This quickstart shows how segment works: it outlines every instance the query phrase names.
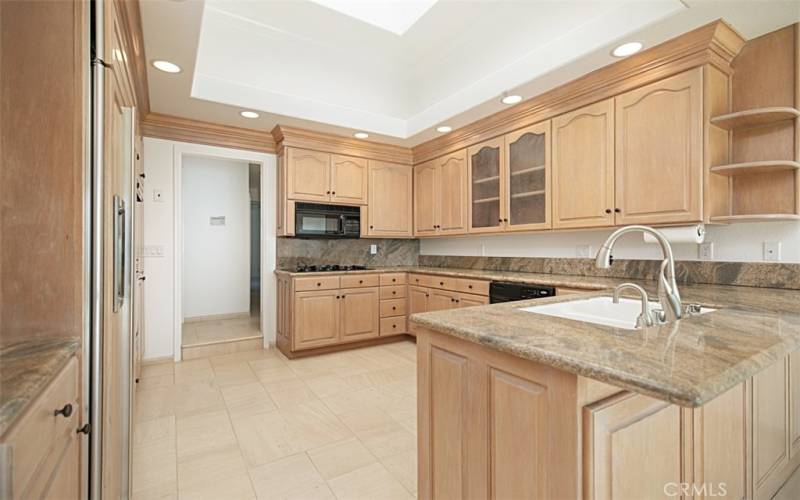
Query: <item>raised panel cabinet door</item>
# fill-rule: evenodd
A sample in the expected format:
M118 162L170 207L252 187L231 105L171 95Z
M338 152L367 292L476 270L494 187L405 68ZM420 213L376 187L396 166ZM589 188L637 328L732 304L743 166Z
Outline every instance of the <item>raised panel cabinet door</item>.
M501 172L504 163L505 149L502 136L471 147L467 151L469 181L468 197L470 202L469 207L469 233L497 232L502 230L505 215L504 192Z
M626 93L615 98L616 119L616 167L615 172L616 224L631 224L689 222L702 220L702 184L702 68L697 68Z
M430 290L422 287L412 286L408 286L409 308L409 314L421 313L429 311L428 305Z
M287 180L287 199L309 201L326 202L331 200L331 181L330 177L331 167L331 154L294 148L287 148L286 170Z
M330 290L299 292L295 293L294 302L294 314L293 321L294 325L293 346L294 350L317 347L332 344L339 342L340 314L340 290Z
M614 224L614 100L608 99L553 119L553 149L552 153L553 171L553 228L575 228L609 226Z
M457 296L457 307L461 308L489 304L489 296L484 296L471 294L459 293Z
M551 121L546 121L506 135L505 140L506 153L505 157L506 167L503 172L506 189L506 230L534 230L551 228L551 160L550 137Z
M462 234L467 232L468 224L467 218L468 210L468 188L466 150L462 150L434 160L438 171L436 192L438 196L438 234Z
M42 497L46 499L77 499L81 498L81 440L75 432L71 432L66 449L55 469L45 492Z
M380 327L379 318L379 287L372 287L341 290L341 320L340 341L354 341L378 336Z
M332 201L355 204L366 205L368 198L368 161L361 158L337 155L331 156L331 179L330 188Z
M393 237L413 237L413 169L408 166L369 160L369 173L368 234L372 236Z
M428 311L435 311L455 308L457 306L456 302L458 295L456 292L452 292L434 289L429 289L428 306Z
M790 389L789 393L790 423L790 455L793 460L800 452L800 351L796 351L789 356L789 385Z
M436 166L433 161L414 166L414 232L415 236L422 236L433 235L437 232L438 208L437 180L438 174Z
M752 413L753 481L754 497L758 499L771 498L785 481L784 470L789 461L789 420L788 397L789 393L788 380L788 360L784 359L774 364L753 377L752 388Z
M673 483L677 489L684 480L682 465L682 416L680 407L640 395L625 392L584 408L583 413L584 445L584 498L595 500L665 498L665 486Z

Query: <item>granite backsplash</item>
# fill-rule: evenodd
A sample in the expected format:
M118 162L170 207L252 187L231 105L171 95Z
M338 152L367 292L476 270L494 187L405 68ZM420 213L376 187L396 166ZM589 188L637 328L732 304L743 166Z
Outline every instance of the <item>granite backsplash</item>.
M419 250L419 240L413 239L317 239L295 238L277 238L277 265L279 269L292 270L299 265L319 265L328 264L351 265L361 265L369 267L406 266L418 266ZM374 255L370 254L370 246L373 244L377 245L378 252Z
M418 260L419 266L471 269L482 269L502 271L543 273L633 279L654 280L658 274L660 261L654 260L615 260L610 269L597 269L594 259L489 257L420 255ZM701 261L677 261L676 266L677 279L682 283L731 285L769 288L800 289L800 264L725 262Z

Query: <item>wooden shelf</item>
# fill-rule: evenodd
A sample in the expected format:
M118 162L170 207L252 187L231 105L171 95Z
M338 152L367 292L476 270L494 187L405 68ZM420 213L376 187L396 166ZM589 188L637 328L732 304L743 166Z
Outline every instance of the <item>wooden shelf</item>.
M710 222L715 223L753 222L785 221L796 221L800 220L800 215L794 214L748 214L746 215L716 216L710 218Z
M476 204L488 203L490 202L499 201L500 197L492 197L490 198L476 199L471 203Z
M794 108L788 107L771 107L769 108L761 108L742 111L718 116L711 119L711 123L727 130L741 129L778 122L780 121L794 119L800 116L800 111Z
M498 176L494 176L482 178L481 179L473 180L473 184L478 184L485 183L497 180L499 180L499 174Z
M510 198L521 198L533 196L540 195L544 194L546 192L543 190L538 190L536 191L524 192L512 194Z
M773 161L757 161L731 164L711 167L711 172L721 175L730 176L767 173L779 171L794 170L800 169L800 162L788 160L775 160Z
M545 166L543 165L539 165L541 166L537 166L519 170L511 173L511 176L515 176L522 175L528 173L535 172L540 170L544 170Z

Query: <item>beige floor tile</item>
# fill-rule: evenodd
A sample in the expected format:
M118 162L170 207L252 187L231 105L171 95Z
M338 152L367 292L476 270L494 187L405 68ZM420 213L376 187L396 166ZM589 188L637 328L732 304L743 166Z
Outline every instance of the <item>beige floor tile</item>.
M276 354L269 349L257 349L255 350L250 350L215 356L210 357L211 364L215 367L224 364L229 363L248 362L272 357Z
M264 357L255 360L251 360L247 362L254 372L269 370L275 368L284 368L288 369L286 362L276 354Z
M142 365L142 370L141 377L149 377L161 375L167 375L173 373L174 362L170 360L171 361L163 361L155 363L147 363Z
M180 498L205 499L212 500L223 499L253 499L255 496L245 464L238 446L234 444L202 453L189 455L178 460L178 489Z
M141 492L150 491L151 494L157 492L170 492L176 483L177 477L177 464L176 443L174 437L152 440L144 444L140 444L132 450L131 468L133 477L132 488L133 492Z
M350 438L345 440L336 442L317 448L310 450L307 452L313 463L322 476L327 480L334 478L375 462L377 460L364 446L357 438Z
M277 365L270 368L262 368L255 371L256 376L265 388L278 388L286 382L301 381L288 366L282 365L283 366Z
M169 386L143 390L138 390L136 399L135 418L136 421L144 421L159 417L173 415L175 411L175 397L176 391L174 386Z
M134 500L175 500L178 498L177 487L177 481L172 481L172 482L143 489L136 491L132 491L132 496L130 497Z
M401 425L384 412L374 409L370 411L365 411L339 416L345 425L352 430L372 454L379 458L383 458L407 451L416 449L416 435Z
M410 492L416 496L417 494L417 454L416 449L403 452L399 454L386 457L381 459L381 462L388 471Z
M274 402L281 408L291 407L306 402L318 400L317 396L313 393L309 387L299 379L294 379L264 384L267 391Z
M223 398L231 416L246 415L264 413L275 410L277 407L261 384L257 382L221 387Z
M288 424L289 440L297 449L304 451L319 447L336 441L351 437L353 433L320 401L310 401L304 403L279 410Z
M202 413L206 413L225 409L224 402L220 390L213 381L207 381L198 383L175 385L174 406L176 416L181 417Z
M371 410L377 407L382 408L389 404L391 400L374 388L370 388L339 394L321 399L335 414L340 415L351 413L362 412Z
M324 480L314 466L309 458L305 453L297 454L254 468L250 469L250 475L259 499L294 499L333 498Z
M173 373L168 374L151 376L140 378L137 385L142 390L153 389L151 388L168 387L174 385L174 381L175 379Z
M174 414L169 416L159 417L138 423L134 427L132 445L134 449L141 446L146 445L163 440L175 440L176 432L176 424Z
M371 499L392 500L396 499L400 500L414 498L406 489L381 463L376 463L361 468L349 473L330 480L328 483L338 500L358 500Z
M191 455L212 452L224 447L238 444L227 412L223 410L214 412L194 415L177 419L177 447L178 457L182 459Z
M222 386L234 385L238 384L259 382L254 373L247 363L227 363L215 365L213 369L215 374L215 378L217 385Z
M302 451L292 439L288 423L280 412L274 411L269 413L238 416L233 416L232 421L240 449L249 467L259 466Z
M210 366L188 370L178 370L176 366L175 381L175 385L188 385L200 383L213 383L215 378L215 374L209 363ZM196 360L183 361L182 363L187 363L195 361L209 361L206 359L198 359Z

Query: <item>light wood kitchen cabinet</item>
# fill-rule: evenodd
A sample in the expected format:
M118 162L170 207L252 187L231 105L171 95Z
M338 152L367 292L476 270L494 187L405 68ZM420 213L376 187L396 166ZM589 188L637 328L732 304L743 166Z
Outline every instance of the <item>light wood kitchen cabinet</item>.
M331 182L330 189L332 202L355 204L361 205L367 204L368 182L368 161L365 159L339 155L333 155L331 158Z
M417 286L408 286L409 314L428 312L428 302L430 294L429 289Z
M415 220L415 236L464 234L468 231L468 179L466 150L461 150L417 166L415 170L414 216Z
M286 178L286 195L289 200L308 201L322 203L340 203L358 205L367 205L368 177L368 163L366 159L287 147L285 172Z
M617 225L692 222L702 220L703 112L703 91L702 68L696 68L620 95L615 98L616 160L615 178L616 220Z
M774 364L752 378L752 420L753 478L753 496L756 500L772 498L786 479L787 466L790 460L789 383L789 363L788 358Z
M341 324L340 341L347 341L361 340L378 336L380 328L379 319L379 289L376 287L341 290Z
M305 349L333 344L339 342L340 318L340 293L338 289L316 291L298 292L294 293L294 314L293 349Z
M550 137L551 121L546 121L505 135L506 179L507 190L506 201L506 230L538 230L551 228L551 160Z
M469 178L469 233L493 232L502 231L504 220L507 216L505 202L505 161L505 149L503 137L498 137L469 148L467 153Z
M398 238L413 237L413 169L408 166L370 160L368 173L369 181L368 193L369 193L367 232L369 236Z
M582 228L614 225L614 166L614 99L608 99L560 116L553 119L553 186L553 228Z
M414 234L420 236L434 235L437 231L437 206L438 202L437 189L437 169L432 160L414 167Z
M456 307L457 292L434 289L430 289L428 300L428 311L435 311L451 309Z
M479 295L463 293L459 293L456 298L456 307L458 308L469 307L488 304L489 302L489 297Z

